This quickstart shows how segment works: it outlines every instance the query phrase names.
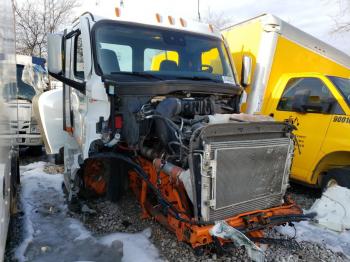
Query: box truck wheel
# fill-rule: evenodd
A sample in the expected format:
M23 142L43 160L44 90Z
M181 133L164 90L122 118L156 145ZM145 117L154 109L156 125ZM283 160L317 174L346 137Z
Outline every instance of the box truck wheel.
M332 169L326 172L322 177L321 184L321 189L326 190L328 186L337 185L344 187L350 188L350 167L343 167L345 168L340 168Z

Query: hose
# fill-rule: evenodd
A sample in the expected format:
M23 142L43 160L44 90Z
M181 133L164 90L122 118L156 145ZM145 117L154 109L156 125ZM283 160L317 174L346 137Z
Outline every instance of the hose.
M136 163L130 158L118 153L112 152L104 152L100 153L96 153L91 156L91 158L107 157L111 158L115 158L123 161L130 165L140 178L146 182L149 187L156 195L158 199L160 204L168 211L168 214L172 216L179 221L193 225L203 226L208 225L214 225L216 221L194 221L186 219L181 217L181 212L170 202L163 198L162 193L152 183L148 178L148 175L144 171L141 166ZM305 220L309 220L315 217L316 213L311 213L304 215L290 215L270 217L270 221L269 226L275 224L281 224L291 222L301 221ZM264 229L266 225L249 229L245 228L235 228L243 233L247 233L253 231Z

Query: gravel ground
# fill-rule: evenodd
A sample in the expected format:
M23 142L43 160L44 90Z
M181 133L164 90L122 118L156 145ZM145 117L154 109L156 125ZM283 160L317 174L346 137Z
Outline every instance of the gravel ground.
M97 234L103 234L117 231L126 232L137 232L149 227L153 230L151 240L158 248L164 259L170 261L250 261L244 249L231 247L226 254L220 257L216 254L211 253L205 254L199 256L195 255L191 247L183 242L179 242L173 234L156 222L149 219L140 219L141 210L133 196L129 194L122 199L118 204L103 200L97 200L86 203L92 211L92 214L84 213L83 214L71 213L72 216L81 220L89 230ZM333 252L322 245L305 241L298 243L293 239L289 239L272 229L266 232L267 237L282 239L279 243L275 243L265 247L266 261L348 261L344 255ZM297 196L303 208L309 208L316 197L308 192L303 194L299 191L311 189L305 188L300 188L294 185L291 191L292 197L296 195L295 191L298 191ZM319 193L315 190L314 194Z
M222 256L210 252L210 247L205 253L200 255L196 255L191 247L185 243L177 241L175 235L151 219L140 219L141 209L133 195L129 192L123 199L116 204L104 199L93 200L82 204L86 212L70 212L69 215L82 221L87 228L97 235L103 235L107 233L120 232L124 232L131 233L138 232L147 228L151 228L152 232L151 240L159 250L162 258L166 261L250 261L244 248L238 248L232 247L228 248L226 253ZM350 261L342 254L336 253L328 249L323 245L305 241L297 243L294 239L289 239L273 229L265 232L267 237L282 239L273 244L262 246L265 250L266 261ZM302 208L307 209L311 206L315 199L321 197L321 191L293 184L288 191L291 195ZM20 211L18 215L14 220L10 229L11 236L18 236L9 238L6 255L5 262L12 261L13 248L19 243L21 236L21 219L22 215ZM21 161L22 166L34 161L47 160L45 156L37 157L25 156ZM62 166L57 166L49 164L44 170L49 173L62 172Z

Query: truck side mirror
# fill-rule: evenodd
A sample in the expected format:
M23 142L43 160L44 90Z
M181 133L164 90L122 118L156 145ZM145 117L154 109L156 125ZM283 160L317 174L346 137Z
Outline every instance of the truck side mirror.
M59 34L56 33L52 34L48 34L48 71L57 75L61 74L63 69L62 64L62 42L63 34Z
M252 70L252 60L251 56L247 55L244 55L242 61L241 81L241 85L244 87L245 87L251 84Z

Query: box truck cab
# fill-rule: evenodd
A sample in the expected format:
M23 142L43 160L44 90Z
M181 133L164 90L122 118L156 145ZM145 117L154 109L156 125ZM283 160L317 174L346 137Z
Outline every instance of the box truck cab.
M272 15L263 15L227 28L223 32L231 49L233 58L239 70L239 75L248 79L245 90L246 96L243 97L241 105L242 110L253 114L262 114L271 116L278 120L292 122L295 127L296 144L291 174L291 179L313 186L319 186L324 187L329 181L335 181L344 186L350 186L350 174L348 170L350 163L350 147L348 117L349 113L349 97L350 57L344 53ZM251 67L251 76L245 69Z
M350 110L349 106L350 98L350 79L346 78L325 75L317 73L295 73L282 75L273 92L268 106L265 113L277 119L289 121L295 125L296 129L294 132L297 140L292 171L294 179L313 185L325 186L330 182L334 181L343 186L350 187L350 175L349 171L350 159Z
M213 239L210 230L216 220L226 220L229 225L243 230L247 234L261 236L259 229L293 220L306 219L297 205L285 196L293 147L288 123L274 121L270 118L238 115L238 104L242 89L238 83L234 67L221 34L210 25L159 14L145 14L135 17L117 8L107 17L101 17L87 12L61 33L51 34L48 39L48 67L50 75L63 83L63 88L44 92L37 100L35 108L40 116L45 145L48 153L58 153L60 148L64 148L65 181L70 201L80 196L105 196L114 201L121 197L126 188L131 188L140 202L144 217L153 217L175 233L179 240L188 242L195 248L212 243Z

